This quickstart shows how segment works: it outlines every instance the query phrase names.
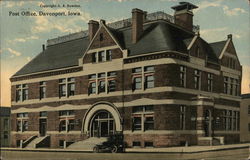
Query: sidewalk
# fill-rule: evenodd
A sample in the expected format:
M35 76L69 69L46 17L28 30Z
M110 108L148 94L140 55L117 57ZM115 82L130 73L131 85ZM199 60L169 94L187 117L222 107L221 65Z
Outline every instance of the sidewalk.
M229 150L245 148L249 148L249 154L250 152L250 143L246 143L244 144L234 144L230 145L210 146L194 146L182 147L178 147L158 148L128 148L127 147L126 152L131 153L192 153L209 152L214 151ZM41 152L81 152L92 153L92 150L88 150L72 149L60 149L40 148L34 149L24 148L1 148L2 151L22 151Z

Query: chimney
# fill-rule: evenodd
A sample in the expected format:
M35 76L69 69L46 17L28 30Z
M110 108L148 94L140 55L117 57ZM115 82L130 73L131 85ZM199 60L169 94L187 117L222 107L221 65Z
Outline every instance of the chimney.
M230 35L227 35L228 39L231 39L232 41L232 34L228 34Z
M45 45L43 43L42 47L42 51L45 51Z
M188 2L179 2L179 5L171 7L171 8L175 10L174 16L175 24L176 24L191 31L193 31L193 14L192 10L198 8L198 7Z
M91 41L95 35L97 31L99 28L99 23L97 21L91 20L90 20L88 24L89 26L89 30L88 28L89 34L89 41Z
M136 8L132 10L132 33L131 31L132 35L132 43L136 43L138 41L141 36L143 32L143 20L145 19L144 12L141 10Z

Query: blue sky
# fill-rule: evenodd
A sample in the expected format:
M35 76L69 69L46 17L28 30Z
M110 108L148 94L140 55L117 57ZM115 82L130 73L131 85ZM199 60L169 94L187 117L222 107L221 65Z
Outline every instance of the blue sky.
M90 19L98 20L105 19L107 23L127 18L131 16L131 10L134 8L139 8L149 13L157 11L164 11L173 16L173 11L170 7L178 4L179 0L92 0L56 0L50 1L47 0L43 1L0 1L1 17L1 35L0 49L1 63L1 105L10 106L10 86L9 77L38 54L41 52L43 44L49 39L87 29L87 24ZM243 66L243 85L242 89L244 93L250 92L249 86L250 80L250 16L249 11L250 9L249 0L189 0L200 8L194 10L194 24L200 25L200 31L201 37L210 42L225 40L228 34L233 34L233 39L240 61ZM20 12L24 11L37 12L41 11L48 12L69 11L80 12L81 16L52 17L50 16L9 16L9 12ZM80 8L44 8L39 6L42 4L54 4L58 5L69 4L80 5Z

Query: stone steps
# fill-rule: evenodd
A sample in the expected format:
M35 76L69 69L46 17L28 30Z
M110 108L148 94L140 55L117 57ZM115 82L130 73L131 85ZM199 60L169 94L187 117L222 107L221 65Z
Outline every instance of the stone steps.
M106 139L108 138L102 138L93 137L89 138L85 140L76 142L72 144L67 147L69 149L79 149L88 150L92 150L95 145L100 144L108 140Z
M38 137L36 138L29 143L25 148L36 148L36 144L43 140L45 137Z

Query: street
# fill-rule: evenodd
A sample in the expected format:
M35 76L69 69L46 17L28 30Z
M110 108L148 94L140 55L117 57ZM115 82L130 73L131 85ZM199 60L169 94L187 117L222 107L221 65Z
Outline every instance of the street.
M110 153L89 153L59 152L37 152L21 151L23 152L17 151L2 151L1 154L2 160L146 160L183 160L246 160L249 156L249 149L235 149L233 150L218 151L212 152L208 152L188 154L165 153L118 153L114 154Z

